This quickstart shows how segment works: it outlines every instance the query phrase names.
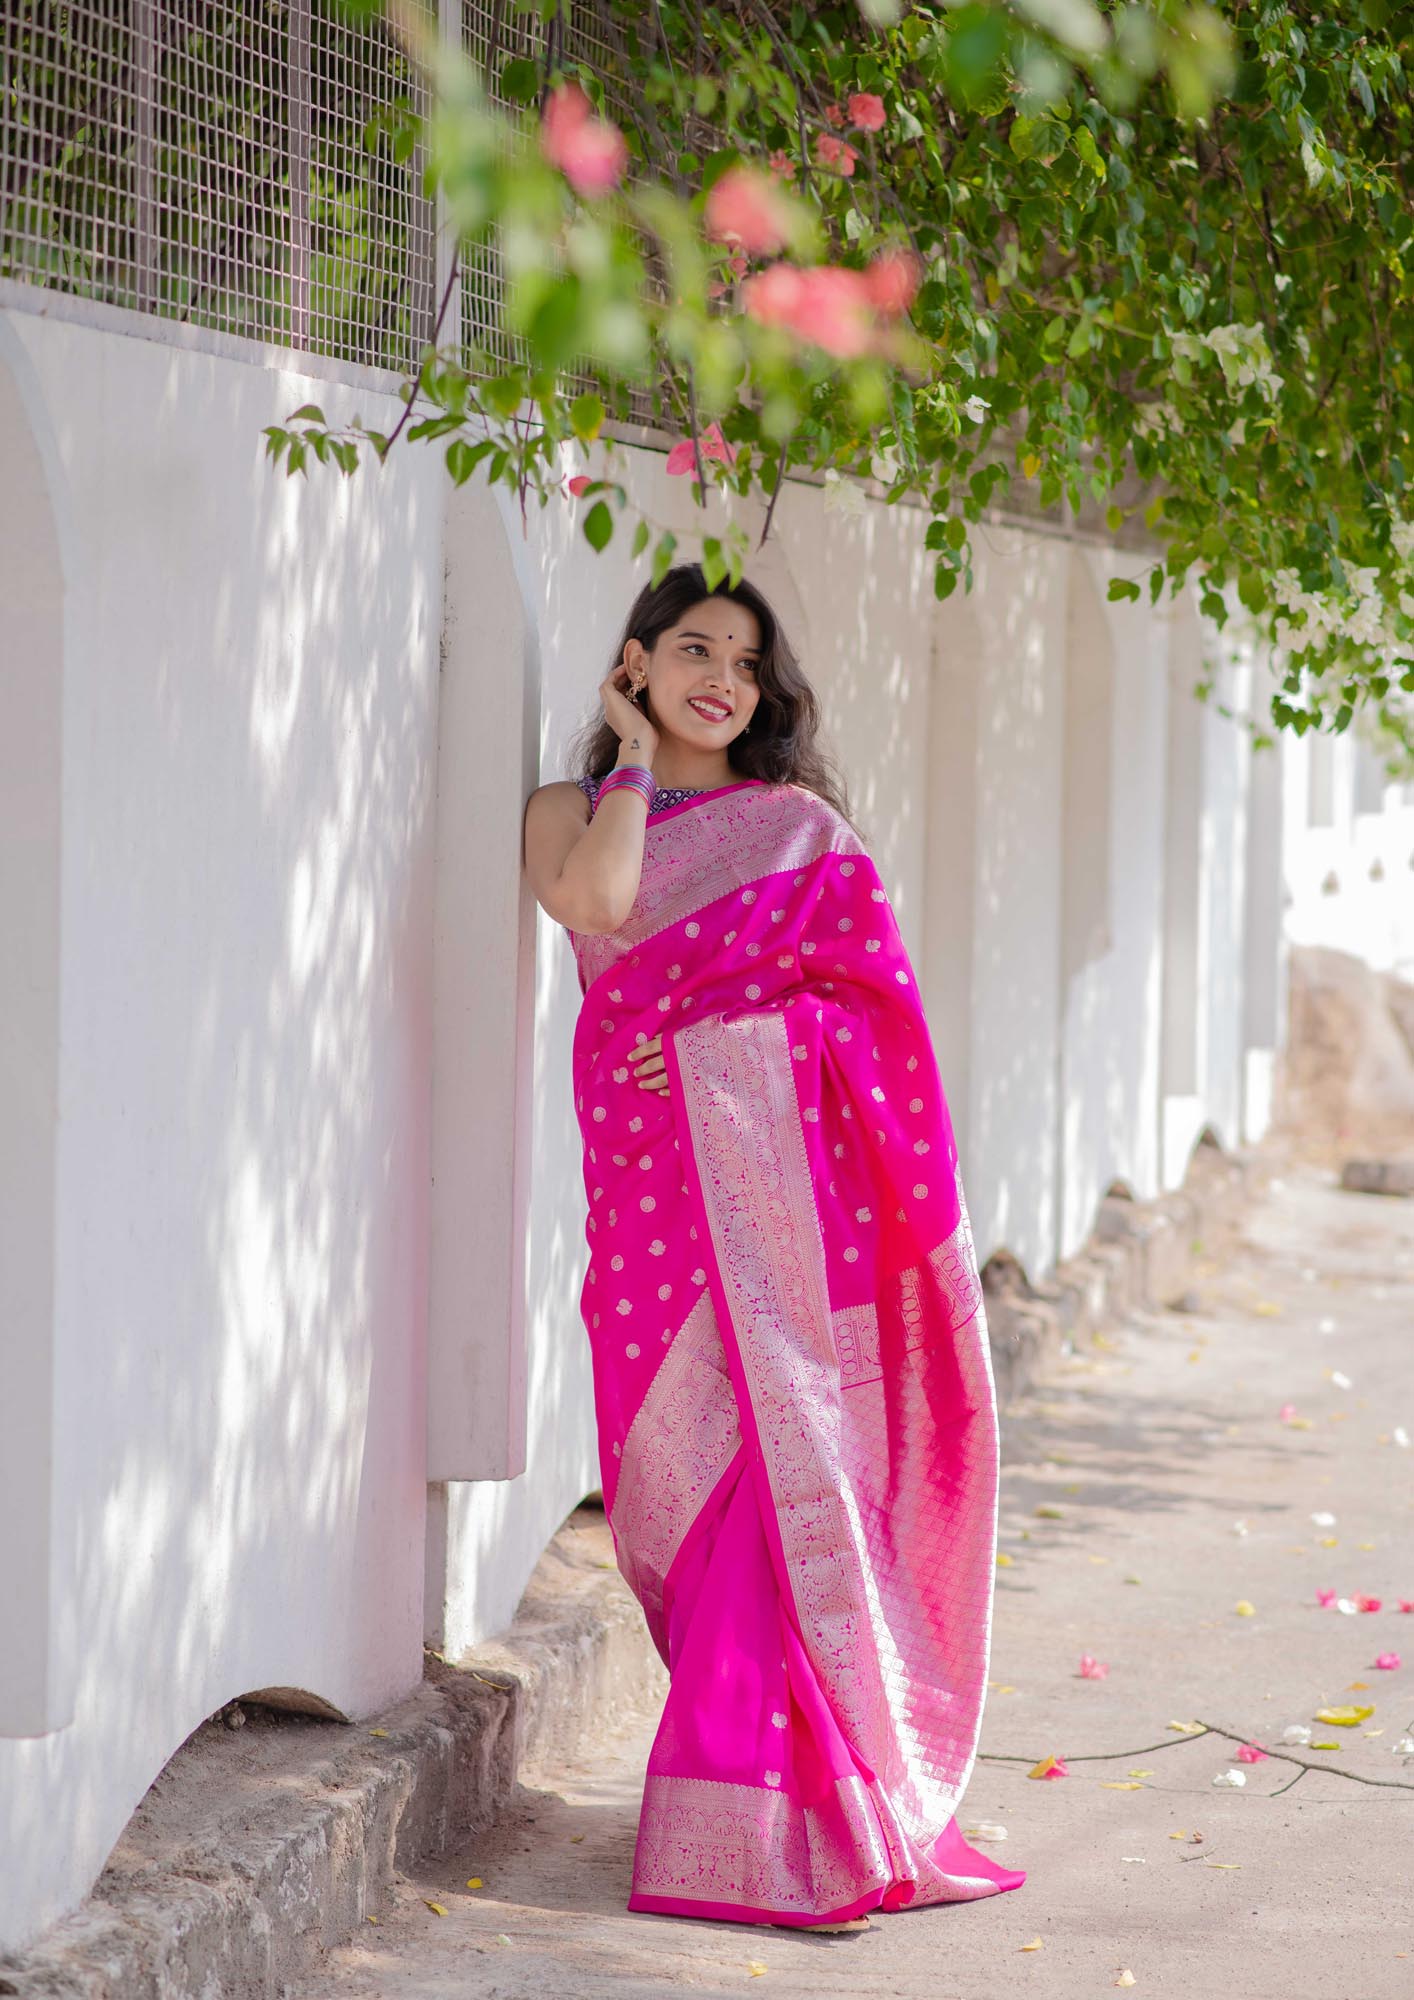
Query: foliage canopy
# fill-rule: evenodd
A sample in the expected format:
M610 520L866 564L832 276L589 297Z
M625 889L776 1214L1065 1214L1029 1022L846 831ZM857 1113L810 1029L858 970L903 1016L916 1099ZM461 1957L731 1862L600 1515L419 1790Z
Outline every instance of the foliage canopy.
M484 353L430 352L414 388L433 408L405 434L444 439L454 479L483 470L547 501L562 492L562 445L590 440L646 393L685 451L704 504L709 480L775 497L787 468L924 501L939 597L971 582L968 528L1001 502L1096 509L1135 550L1135 575L1114 581L1111 595L1158 598L1192 580L1211 619L1245 618L1275 650L1282 680L1270 703L1276 727L1345 729L1358 710L1398 771L1414 769L1414 527L1410 318L1414 243L1410 12L1375 0L1090 7L1087 0L841 5L597 3L605 62L570 64L558 4L519 6L537 27L535 56L513 55L489 79L437 40L410 0L377 7L438 81L429 156L466 254L494 242L504 274L504 321L524 359L512 368ZM879 273L901 252L915 275L907 297L864 342L838 338L838 319L775 310L780 267ZM586 93L599 137L622 133L627 170L597 190L544 141L569 81ZM310 452L354 469L359 443L308 411L306 430L272 429L270 447L294 471ZM721 229L725 191L748 168L746 213L772 208L780 228L746 248ZM611 478L577 494L588 539L602 548L630 496ZM702 542L709 577L740 574L746 532L735 526ZM664 531L653 549L659 575L677 546ZM653 538L640 517L635 552Z

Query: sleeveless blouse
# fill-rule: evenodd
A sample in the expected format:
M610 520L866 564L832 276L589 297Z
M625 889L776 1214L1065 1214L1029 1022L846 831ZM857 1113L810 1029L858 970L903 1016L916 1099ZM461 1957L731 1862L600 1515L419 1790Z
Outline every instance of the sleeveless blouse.
M705 788L655 788L649 811L650 816L677 805L691 797L700 796ZM598 794L603 781L586 776L573 780L591 802L591 815L597 808Z

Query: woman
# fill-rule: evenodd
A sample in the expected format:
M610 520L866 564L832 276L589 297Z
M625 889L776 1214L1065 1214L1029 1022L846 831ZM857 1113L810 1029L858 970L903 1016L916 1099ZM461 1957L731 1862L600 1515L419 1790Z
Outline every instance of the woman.
M584 777L539 788L526 810L526 859L538 901L570 931L584 996L572 1056L588 1198L589 1263L581 1301L593 1357L604 1496L621 1566L672 1677L646 1780L629 1909L831 1929L867 1928L870 1910L989 1896L1025 1880L969 1847L952 1818L975 1757L988 1657L996 1516L997 1431L985 1316L948 1113L916 983L885 892L817 743L818 705L766 601L751 584L709 590L699 566L681 565L637 597L583 749Z

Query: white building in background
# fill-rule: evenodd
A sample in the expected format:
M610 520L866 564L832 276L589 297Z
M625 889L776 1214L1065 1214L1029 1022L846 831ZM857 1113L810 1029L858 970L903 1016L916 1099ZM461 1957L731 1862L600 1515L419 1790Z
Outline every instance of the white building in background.
M520 870L522 808L589 711L644 565L587 548L571 502L528 514L474 486L453 490L436 449L398 447L384 470L288 480L267 462L261 429L315 398L330 419L392 427L395 376L0 280L0 1333L0 1948L18 1949L84 1896L152 1778L198 1723L232 1698L280 1688L357 1719L416 1684L426 1637L453 1656L505 1623L548 1536L597 1479L583 1326L584 1196L569 1074L578 985L566 937L537 910ZM1109 605L1106 580L1139 567L1132 555L1033 525L979 530L974 594L937 605L917 511L827 512L819 488L792 485L750 576L769 594L823 699L827 726L925 987L981 1258L1005 1247L1038 1279L1081 1243L1114 1182L1145 1198L1177 1184L1205 1127L1230 1147L1261 1137L1284 1023L1284 942L1319 937L1406 973L1414 961L1412 793L1380 788L1349 738L1252 753L1243 729L1192 698L1204 644L1191 606ZM654 441L627 453L631 489L687 545L699 522ZM1218 666L1218 696L1241 710L1260 666L1238 652Z

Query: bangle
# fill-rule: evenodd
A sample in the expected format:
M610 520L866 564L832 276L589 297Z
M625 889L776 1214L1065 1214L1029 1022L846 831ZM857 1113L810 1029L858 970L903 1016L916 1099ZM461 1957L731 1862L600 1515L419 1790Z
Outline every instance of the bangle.
M621 765L612 770L601 783L596 802L596 811L599 804L611 790L630 788L636 791L643 797L645 804L650 806L656 787L652 773L647 767L635 765Z

